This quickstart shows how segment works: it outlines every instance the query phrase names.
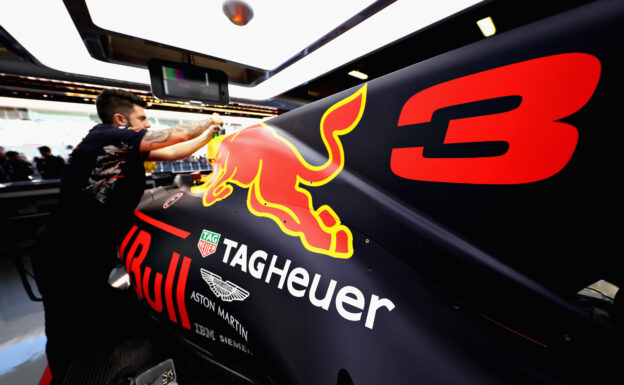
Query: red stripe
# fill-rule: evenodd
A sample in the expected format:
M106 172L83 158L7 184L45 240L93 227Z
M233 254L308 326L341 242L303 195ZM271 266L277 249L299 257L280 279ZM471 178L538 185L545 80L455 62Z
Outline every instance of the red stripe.
M126 248L129 241L137 230L137 225L133 226L124 239L120 247L119 252L122 262L125 260L124 257L125 248ZM126 268L127 272L130 268Z
M486 319L505 329L522 337L528 340L545 348L548 348L548 346L541 342L531 338L507 326L483 314L481 316Z
M170 320L175 323L177 323L177 319L175 313L172 296L173 294L173 284L175 277L177 266L179 259L179 254L174 251L171 259L166 278L165 289L165 296L166 304Z
M153 300L149 293L149 278L151 274L151 267L146 267L143 274L143 293L146 300L155 311L159 313L162 312L163 307L161 294L162 280L162 274L156 272L155 275L154 290L154 294L155 298Z
M183 257L183 259L177 286L176 298L180 314L182 326L190 330L190 324L187 312L185 305L185 299L184 295L185 293L186 283L191 262L191 259L187 257Z
M185 239L190 235L190 232L180 229L150 217L139 211L135 209L134 214L140 219L151 225L178 237Z
M127 255L126 266L128 274L134 274L135 290L140 297L143 298L141 280L141 271L140 266L145 259L151 242L151 235L145 231L141 230L137 236ZM136 251L139 246L142 248L138 257L134 257Z
M39 383L39 385L48 385L51 383L52 379L52 375L48 364L46 367Z

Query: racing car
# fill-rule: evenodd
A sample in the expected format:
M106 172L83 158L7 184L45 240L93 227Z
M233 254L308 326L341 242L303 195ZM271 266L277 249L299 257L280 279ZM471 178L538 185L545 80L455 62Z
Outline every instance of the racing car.
M620 196L618 186L622 132L618 126L624 63L621 47L614 42L624 26L624 2L596 1L429 59L212 141L208 152L214 170L200 180L147 190L135 214L135 221L118 249L134 290L157 320L202 356L257 384L565 384L619 380L618 355L624 325L617 290L624 278L618 255Z

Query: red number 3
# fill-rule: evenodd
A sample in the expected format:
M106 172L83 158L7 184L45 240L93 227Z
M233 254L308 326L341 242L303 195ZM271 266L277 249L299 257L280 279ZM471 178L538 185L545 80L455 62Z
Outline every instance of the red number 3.
M578 141L578 131L573 125L556 121L575 113L589 101L597 85L601 70L600 61L594 56L582 53L567 53L529 60L470 75L433 86L414 95L403 106L398 123L398 127L429 122L436 110L446 107L507 96L518 95L523 99L518 107L510 111L494 114L450 120L443 143L461 143L503 141L509 144L508 151L500 156L464 158L423 158L423 147L394 148L391 155L391 169L397 175L404 178L423 181L480 184L517 184L534 182L548 178L559 172L570 160Z

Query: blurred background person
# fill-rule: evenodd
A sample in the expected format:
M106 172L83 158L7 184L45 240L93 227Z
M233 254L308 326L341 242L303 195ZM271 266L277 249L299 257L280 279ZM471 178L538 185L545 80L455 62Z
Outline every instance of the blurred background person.
M48 146L42 146L38 148L38 149L42 157L35 158L35 163L37 170L43 179L56 179L60 178L63 169L65 165L65 162L63 158L59 156L52 155L51 150Z
M7 151L6 154L7 161L5 167L5 171L8 175L10 182L25 181L30 180L28 176L35 174L32 165L28 162L20 158L19 153L15 151Z
M0 146L0 183L9 181L9 177L7 172L6 171L6 164L8 160L6 156L4 147Z

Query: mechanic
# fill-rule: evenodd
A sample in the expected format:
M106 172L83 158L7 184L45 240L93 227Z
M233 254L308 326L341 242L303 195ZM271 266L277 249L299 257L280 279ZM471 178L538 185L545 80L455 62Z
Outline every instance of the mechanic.
M108 284L108 274L118 262L116 247L129 229L131 217L144 191L146 179L143 161L175 160L186 157L207 144L224 123L216 112L209 119L188 123L183 123L167 129L151 130L145 111L146 102L132 93L116 89L106 89L97 97L96 108L102 123L94 126L73 151L61 177L59 205L48 221L37 233L32 252L32 261L37 285L43 297L47 341L46 352L54 384L62 382L75 355L90 346L111 343L140 329L141 312L137 312L136 295L115 289Z

